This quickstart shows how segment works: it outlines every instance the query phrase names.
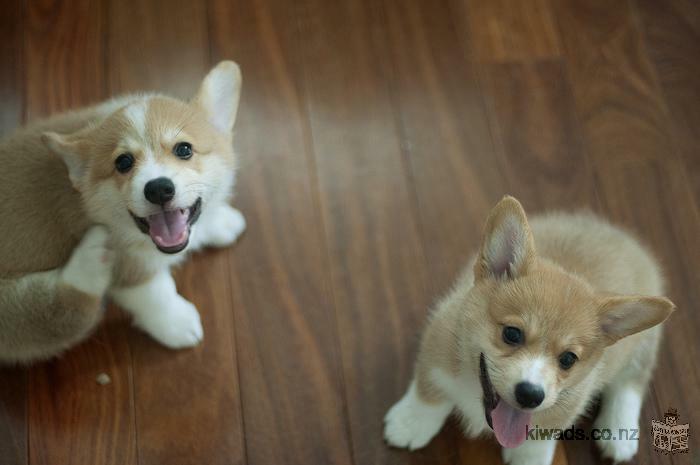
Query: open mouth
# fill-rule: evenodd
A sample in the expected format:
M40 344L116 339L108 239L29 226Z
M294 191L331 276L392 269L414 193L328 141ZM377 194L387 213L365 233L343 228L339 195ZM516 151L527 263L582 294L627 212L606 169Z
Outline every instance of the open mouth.
M189 241L190 229L193 224L197 221L201 212L201 198L198 198L190 207L181 209L162 210L147 217L139 217L130 212L138 228L144 233L149 235L156 246L162 253L172 254L180 252L187 247Z
M480 380L483 392L483 401L485 417L487 422L494 432L497 440L503 447L511 448L519 446L525 441L527 433L527 427L530 423L532 414L517 408L511 406L500 397L491 383L484 353L480 353Z

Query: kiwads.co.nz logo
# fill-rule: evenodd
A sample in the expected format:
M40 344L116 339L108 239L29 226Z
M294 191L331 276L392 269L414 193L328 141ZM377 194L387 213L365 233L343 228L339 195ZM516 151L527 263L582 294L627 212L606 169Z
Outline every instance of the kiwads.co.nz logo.
M656 450L666 454L689 453L689 424L678 424L679 415L676 409L669 409L664 416L664 421L652 420L653 444Z

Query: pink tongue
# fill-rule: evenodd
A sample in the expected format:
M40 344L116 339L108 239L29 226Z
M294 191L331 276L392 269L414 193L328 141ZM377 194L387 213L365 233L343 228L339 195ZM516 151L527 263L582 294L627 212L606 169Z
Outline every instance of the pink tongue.
M501 399L491 413L491 416L494 432L498 441L503 447L510 448L518 446L524 442L526 438L526 428L531 420L531 414L521 410L512 407L502 400Z
M176 210L166 211L155 214L148 217L149 227L149 234L156 244L163 247L172 247L182 244L187 238L188 233L187 228L188 210Z

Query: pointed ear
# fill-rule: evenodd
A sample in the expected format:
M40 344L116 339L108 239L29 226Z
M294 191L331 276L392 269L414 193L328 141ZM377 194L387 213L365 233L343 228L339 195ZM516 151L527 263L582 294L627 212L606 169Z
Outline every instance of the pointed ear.
M61 157L68 169L70 179L74 187L79 190L79 186L86 170L86 165L83 159L79 153L79 145L77 141L70 140L69 136L61 135L54 132L44 132L41 137L43 143L53 152Z
M599 324L610 345L620 339L650 328L663 322L675 309L674 304L668 299L664 297L632 296L616 296L604 298L599 307Z
M235 122L239 101L242 78L238 65L232 61L222 61L210 71L203 81L196 96L195 100L205 111L211 124L221 132L228 133L232 131Z
M506 196L495 206L488 217L484 231L484 237L474 269L476 280L492 277L500 278L504 277L513 278L524 275L534 260L535 256L534 240L524 211L520 203L513 197Z

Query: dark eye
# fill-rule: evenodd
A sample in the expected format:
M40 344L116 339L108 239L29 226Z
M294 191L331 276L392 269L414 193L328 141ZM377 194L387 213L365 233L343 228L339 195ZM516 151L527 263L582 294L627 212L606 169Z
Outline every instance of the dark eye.
M563 353L559 357L559 363L562 369L567 370L572 367L578 359L577 355L572 352L568 351Z
M115 166L117 170L121 173L126 173L130 171L133 166L134 162L134 156L130 153L123 153L118 156L115 160Z
M193 155L192 146L189 142L178 142L173 148L173 154L182 159L189 159Z
M524 340L524 336L522 332L519 328L509 326L505 326L503 330L502 335L503 341L510 345L514 345L521 344Z

